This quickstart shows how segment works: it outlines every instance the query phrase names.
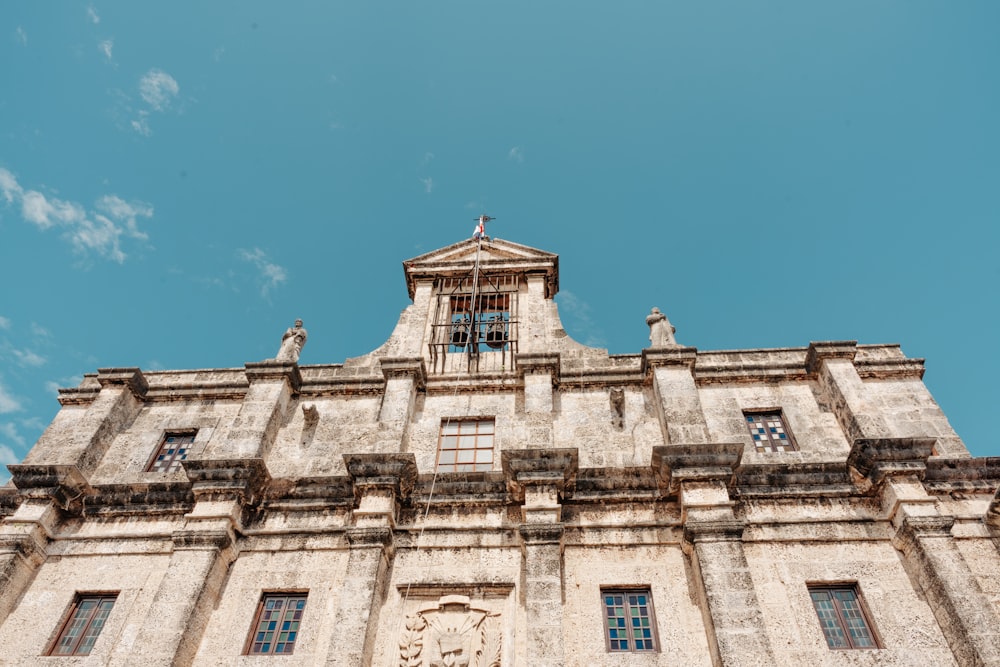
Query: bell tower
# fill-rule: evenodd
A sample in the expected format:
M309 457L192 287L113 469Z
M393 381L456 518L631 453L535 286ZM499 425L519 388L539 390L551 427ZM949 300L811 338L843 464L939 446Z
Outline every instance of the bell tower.
M501 375L516 372L517 356L525 352L545 351L545 325L550 310L554 314L553 296L558 292L558 255L499 239L489 240L484 239L466 240L403 262L408 291L415 308L426 308L419 355L425 359L429 373L439 375L472 373Z

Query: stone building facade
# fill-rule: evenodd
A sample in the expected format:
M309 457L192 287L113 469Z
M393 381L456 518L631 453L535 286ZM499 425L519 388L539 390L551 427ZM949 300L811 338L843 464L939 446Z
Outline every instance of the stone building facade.
M895 665L1000 666L1000 458L972 458L922 383L923 360L906 358L897 346L818 341L801 348L704 351L679 344L665 315L650 314L651 346L637 354L615 355L573 342L562 328L553 298L559 289L558 256L513 243L467 240L403 263L411 304L388 341L369 355L336 364L298 365L305 331L290 330L277 358L234 369L143 371L137 368L105 368L60 393L61 410L0 494L0 663L7 665L318 665L394 667Z

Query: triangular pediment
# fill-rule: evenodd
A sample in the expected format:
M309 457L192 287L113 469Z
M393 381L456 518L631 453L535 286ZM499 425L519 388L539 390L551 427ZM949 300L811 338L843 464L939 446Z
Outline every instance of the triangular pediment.
M558 288L558 255L527 246L500 239L479 242L471 238L421 255L403 262L409 293L413 297L415 281L420 280L432 280L437 277L460 275L474 268L478 252L480 271L545 274L547 278L549 296L554 295Z

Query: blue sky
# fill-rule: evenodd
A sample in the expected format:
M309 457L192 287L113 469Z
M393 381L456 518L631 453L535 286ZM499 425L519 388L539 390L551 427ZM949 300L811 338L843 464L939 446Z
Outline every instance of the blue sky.
M1000 361L989 351L996 336L1000 199L1000 4L996 0L788 2L309 2L44 3L10 0L0 8L0 463L20 459L58 409L54 387L71 385L99 367L185 368L232 367L275 355L281 332L300 316L311 333L301 363L337 363L375 348L387 337L407 299L400 261L468 237L478 213L496 216L492 235L561 254L561 314L572 337L617 353L637 352L648 343L644 317L655 304L671 317L680 342L703 349L804 346L811 340L856 339L863 343L898 342L910 357L927 357L926 383L974 454L1000 456L991 415L1000 401Z

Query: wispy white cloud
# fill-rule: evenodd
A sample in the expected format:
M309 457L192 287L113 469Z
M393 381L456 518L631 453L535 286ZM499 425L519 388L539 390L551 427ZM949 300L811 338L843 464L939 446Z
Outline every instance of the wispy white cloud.
M114 43L113 39L106 39L108 40L103 40L98 43L98 48L104 55L108 61L113 61L113 49Z
M59 388L70 387L75 387L79 385L82 380L82 376L77 375L75 376L68 376L52 380L46 381L44 385L46 391L52 395L57 396Z
M10 330L11 327L11 323L10 319L2 316L0 316L0 329L6 330Z
M0 424L0 438L2 438L8 442L12 442L23 447L26 443L25 438L19 434L17 427L13 422L4 422ZM5 463L1 459L0 463Z
M434 186L433 179L430 177L420 179L423 185L424 185L425 193L430 194L432 191Z
M127 257L122 250L120 240L123 236L143 240L149 237L138 228L137 218L142 217L150 218L153 214L153 207L143 202L127 202L116 195L105 195L96 202L96 210L89 211L79 203L59 199L34 190L25 190L17 181L16 177L6 169L0 168L0 197L9 204L20 205L22 217L43 231L56 226L65 229L64 236L79 254L88 255L92 252L120 263Z
M220 62L226 50L224 46L220 46L213 51L213 60L216 62Z
M132 120L130 124L133 130L146 137L151 136L152 132L148 122L148 111L140 110L137 118Z
M46 328L32 321L31 326L31 332L38 338L46 339L50 339L52 335Z
M141 97L153 110L162 111L168 108L174 98L178 95L180 88L176 80L163 70L151 69L140 79L139 88Z
M572 326L573 332L580 334L578 340L586 345L594 347L604 347L606 344L603 333L594 321L589 304L568 290L562 289L556 297L561 316L565 316L564 325L568 323Z
M24 366L40 367L46 363L47 359L28 349L11 349L11 352L16 359L19 365Z
M425 166L435 158L435 153L427 151L429 152L425 152L424 156L421 162L421 166Z
M89 19L95 24L99 24L101 19L95 8L91 4L87 9L87 15Z
M518 162L523 162L524 158L523 149L519 146L514 146L509 150L508 155L508 159Z
M25 31L22 26L17 26L16 31L16 38L23 46L27 46L28 41L28 37Z
M238 252L241 259L254 265L258 271L258 276L261 286L261 295L266 298L272 289L287 281L287 271L282 267L270 261L264 251L259 248L254 248L253 250L239 249Z
M22 406L20 401L8 391L4 385L0 384L0 413L7 413L16 412L22 410Z

